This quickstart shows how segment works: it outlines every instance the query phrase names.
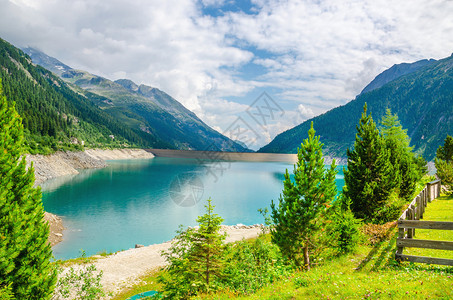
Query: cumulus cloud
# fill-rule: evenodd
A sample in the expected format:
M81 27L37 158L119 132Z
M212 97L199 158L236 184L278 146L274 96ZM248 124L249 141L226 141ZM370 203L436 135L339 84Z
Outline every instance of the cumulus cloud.
M279 130L287 129L299 122L353 99L376 75L396 63L411 62L426 58L442 58L451 54L453 47L453 17L453 1L443 0L392 1L388 0L343 1L253 0L247 12L239 9L243 3L229 0L139 0L135 1L117 0L110 1L94 0L1 0L0 36L18 46L36 47L70 65L111 79L126 78L162 89L191 109L210 125L224 129L240 115L240 111L264 90L271 92L287 112L286 117L271 124L266 132L267 140L272 139ZM218 15L211 15L203 8L214 8L223 11ZM227 10L234 3L235 10Z

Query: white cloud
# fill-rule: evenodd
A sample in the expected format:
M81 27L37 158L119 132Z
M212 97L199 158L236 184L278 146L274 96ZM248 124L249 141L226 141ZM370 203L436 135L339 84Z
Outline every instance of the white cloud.
M1 0L0 36L19 46L34 46L72 66L113 79L124 77L162 89L191 109L210 125L224 128L237 117L244 104L249 104L247 98L264 90L276 91L272 96L280 99L288 113L284 119L276 121L266 133L269 140L280 130L287 129L296 122L324 112L353 98L378 74L395 63L408 62L426 58L442 58L450 55L453 50L453 17L453 1L431 0L394 1L386 0L344 1L252 0L254 14L230 12L217 17L202 14L202 7L222 8L226 0L139 0L135 1L117 0L112 1L90 0ZM247 64L262 67L258 73L247 74ZM237 103L224 99L242 99Z

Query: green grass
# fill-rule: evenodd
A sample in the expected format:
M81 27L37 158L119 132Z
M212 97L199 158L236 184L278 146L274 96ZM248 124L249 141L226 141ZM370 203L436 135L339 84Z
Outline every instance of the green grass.
M408 263L399 263L395 261L397 228L390 228L390 238L374 246L360 245L356 253L333 259L321 265L316 266L310 271L298 271L283 279L264 287L253 295L237 295L231 292L225 291L216 294L202 295L193 299L347 299L453 299L453 267ZM453 197L442 196L428 205L425 215L423 220L453 221ZM157 278L161 271L153 271L142 278L140 283L123 291L111 299L122 300L139 293L151 290L159 290L160 286L157 282ZM416 230L416 238L425 239L453 240L453 232L432 230L428 231ZM407 249L403 252L418 255L431 256L431 250ZM443 254L451 258L451 252ZM448 257L437 254L438 257ZM418 253L412 251L424 251Z
M357 253L336 259L315 268L308 272L304 271L295 272L292 276L265 287L253 295L238 296L227 292L215 295L203 295L196 299L227 299L231 298L242 299L429 299L453 299L453 267L408 263L399 263L395 261L397 229L391 228L391 238L372 247L361 245ZM442 196L429 204L425 213L424 220L453 221L453 197ZM453 240L453 231L425 230L416 230L416 238L424 239ZM432 256L452 258L453 251L445 251L425 249L410 249L410 253L406 248L405 253L416 255Z
M428 203L423 219L425 221L444 221L453 222L453 195L448 196L443 194L442 196L434 200L430 203ZM453 231L443 230L438 230L416 229L414 239L434 240L443 241L453 241ZM453 259L453 251L429 249L409 248L405 248L403 253L405 254L412 255L434 257Z
M227 299L231 298L242 299L425 299L429 298L440 299L453 299L453 268L449 267L421 265L406 263L398 264L394 259L396 239L396 229L392 229L392 238L373 247L361 246L356 254L335 259L321 266L316 267L309 271L300 271L285 279L265 287L253 295L243 296L237 296L227 292L222 294L201 296L195 299Z
M140 283L136 284L129 288L123 290L110 299L114 300L123 300L140 293L153 290L158 290L162 287L157 281L158 276L163 271L155 270L150 272L146 275L142 277Z
M423 299L453 299L453 268L441 266L407 263L398 264L395 260L397 229L391 228L391 238L372 247L361 245L356 253L331 260L323 265L316 266L310 271L299 271L284 279L264 287L256 293L251 295L237 295L231 292L225 291L216 294L202 295L194 299L273 299ZM140 283L115 296L113 300L122 300L139 293L151 290L159 290L160 286L156 281L160 271L155 271L144 277Z

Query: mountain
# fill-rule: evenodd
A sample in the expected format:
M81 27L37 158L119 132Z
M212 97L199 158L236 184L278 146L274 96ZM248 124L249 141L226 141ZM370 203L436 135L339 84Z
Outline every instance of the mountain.
M397 79L402 76L412 73L425 66L437 61L433 59L428 60L426 59L422 60L412 63L406 63L396 64L391 67L380 74L362 90L361 94L369 92L373 90L381 87L389 82Z
M306 121L299 125L278 135L272 142L262 148L257 152L284 153L295 153L306 135L312 120L317 134L321 136L321 140L325 145L325 154L333 156L346 157L346 149L352 146L355 139L356 130L365 102L374 120L379 122L385 113L386 109L390 108L393 114L397 114L402 125L406 129L415 152L422 155L429 160L434 158L436 149L442 144L447 134L453 135L453 55L443 60L423 62L424 66L419 66L414 70L384 84L384 80L369 92L364 92L345 105L333 109L323 114ZM392 78L389 74L396 74L395 69L382 77Z
M25 147L31 153L47 153L57 150L80 149L84 146L93 147L126 147L131 146L172 148L171 144L148 133L130 127L120 122L112 116L95 105L89 98L96 96L89 93L83 94L79 93L54 74L40 66L34 65L29 56L19 49L0 38L0 75L4 93L8 100L15 103L16 109L22 118L25 132Z
M53 71L80 93L84 95L104 111L134 130L140 130L168 143L177 149L194 150L213 150L245 152L250 150L224 136L207 125L193 113L176 100L164 92L156 88L145 85L138 85L129 79L122 79L114 81L83 71L73 69L54 58L50 57L38 50L29 47L25 49L34 62Z
M39 50L32 48L28 47L23 49L22 50L32 58L33 63L37 64L58 75L59 77L63 73L71 69L70 67L64 64L58 60L52 57L46 55L42 52Z

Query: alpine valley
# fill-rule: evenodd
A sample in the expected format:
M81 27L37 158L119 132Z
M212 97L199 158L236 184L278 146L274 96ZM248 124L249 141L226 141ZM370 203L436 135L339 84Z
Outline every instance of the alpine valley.
M23 120L26 137L25 146L30 153L48 153L58 150L76 150L84 147L136 147L199 150L250 151L226 137L208 126L194 114L166 93L158 89L143 85L139 86L128 80L119 80L115 82L83 71L75 70L53 58L33 49L24 49L29 55L0 38L0 75L5 95L10 101L14 101L17 109Z
M144 85L138 85L126 78L114 81L80 70L76 70L36 49L28 48L21 50L0 39L0 76L6 97L16 103L16 107L23 120L26 136L26 148L31 153L48 153L59 150L81 149L83 145L90 147L130 147L250 152L247 148L212 129L175 99L159 89ZM430 161L434 158L436 150L448 134L453 134L453 56L438 60L433 59L395 65L377 76L355 99L344 105L330 110L276 136L274 140L257 151L267 153L295 153L305 137L312 121L325 146L325 154L334 157L345 157L347 148L352 147L358 122L365 102L374 120L379 123L388 108L398 117L409 136L415 152Z

